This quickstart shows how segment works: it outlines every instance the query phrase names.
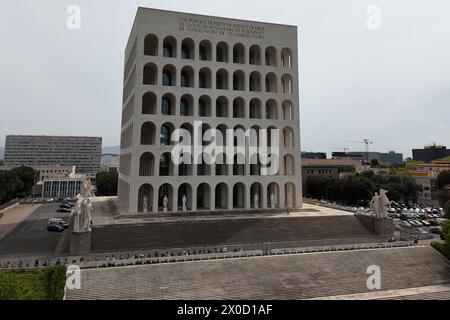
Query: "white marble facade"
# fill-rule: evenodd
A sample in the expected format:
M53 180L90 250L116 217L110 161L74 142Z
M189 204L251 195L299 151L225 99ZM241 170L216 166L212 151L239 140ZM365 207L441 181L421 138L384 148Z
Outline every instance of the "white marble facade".
M297 26L282 25L194 15L143 8L139 8L131 32L125 54L124 88L119 186L119 204L123 212L136 213L212 210L244 210L278 208L298 208L302 206L300 151L297 32ZM218 166L174 165L169 156L174 145L167 145L167 135L179 127L193 132L194 121L201 121L205 129L216 128L223 131L227 129L280 129L280 168L276 175L261 175L259 166L251 165L248 160L242 166L231 163Z

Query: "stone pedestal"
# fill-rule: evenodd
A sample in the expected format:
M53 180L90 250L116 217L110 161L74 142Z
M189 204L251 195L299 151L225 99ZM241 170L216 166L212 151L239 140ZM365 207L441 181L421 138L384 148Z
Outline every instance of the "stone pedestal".
M370 215L360 214L356 214L356 216L361 223L368 229L373 233L380 235L385 235L392 236L394 233L394 224L392 219L390 218L384 218L380 219Z
M91 252L91 236L92 232L88 231L84 231L82 232L72 232L71 241L71 246L70 251L72 256L89 255Z

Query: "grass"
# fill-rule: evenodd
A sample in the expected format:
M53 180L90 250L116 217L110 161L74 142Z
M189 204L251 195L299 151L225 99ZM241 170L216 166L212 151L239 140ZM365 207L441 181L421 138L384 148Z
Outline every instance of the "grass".
M450 249L445 243L435 242L434 242L431 244L434 249L435 249L443 255L449 260L450 260Z
M64 295L64 290L66 279L66 266L56 266L44 270L36 271L14 272L6 272L0 269L0 300L62 300Z

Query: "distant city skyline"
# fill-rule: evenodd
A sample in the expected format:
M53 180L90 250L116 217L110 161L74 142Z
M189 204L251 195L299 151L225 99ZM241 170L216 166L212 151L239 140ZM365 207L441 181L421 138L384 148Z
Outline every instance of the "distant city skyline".
M9 134L95 136L103 136L105 146L119 145L124 55L127 38L138 6L295 25L299 26L301 135L303 151L332 152L344 147L354 151L364 150L364 146L348 142L367 138L372 140L371 151L396 151L412 157L412 150L434 142L450 146L450 94L448 90L450 81L450 42L441 40L450 38L449 3L443 0L434 1L432 6L422 1L364 1L356 0L311 2L286 0L277 2L277 11L271 1L259 1L256 7L254 3L230 0L226 2L201 0L193 2L183 2L171 0L137 1L94 1L78 0L76 4L81 9L81 30L69 30L66 25L69 1L31 1L1 2L0 9L8 13L0 22L0 32L3 40L0 81L1 92L0 147L4 148L5 136ZM367 26L369 5L379 6L382 20L379 30L369 30Z

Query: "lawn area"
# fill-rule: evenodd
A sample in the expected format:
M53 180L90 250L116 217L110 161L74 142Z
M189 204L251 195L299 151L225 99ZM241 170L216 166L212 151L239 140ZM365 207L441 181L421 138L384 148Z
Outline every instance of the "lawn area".
M0 270L0 300L62 300L64 295L64 290L66 279L66 266L56 266L43 270L37 271L15 272L7 272L3 270Z

